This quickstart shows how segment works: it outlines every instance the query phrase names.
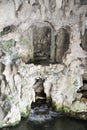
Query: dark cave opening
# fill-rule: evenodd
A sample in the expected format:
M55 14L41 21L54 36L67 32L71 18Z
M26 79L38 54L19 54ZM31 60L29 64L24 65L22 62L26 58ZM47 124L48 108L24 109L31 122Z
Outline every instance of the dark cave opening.
M44 87L43 82L44 84L44 79L40 78L38 79L36 79L36 81L34 85L33 86L35 93L35 102L32 102L31 107L32 108L39 107L46 104L46 95L44 91Z
M40 79L36 79L36 81L34 85L33 84L33 88L35 92L35 102L32 102L31 107L32 108L34 109L36 107L40 108L40 107L44 106L43 107L47 106L47 108L52 109L53 108L54 109L53 105L52 104L52 100L50 96L49 99L47 99L46 94L44 90L44 85L45 79L39 78Z
M41 78L37 79L36 80L36 81L33 87L35 92L35 102L32 102L31 107L30 116L29 114L29 119L30 121L41 122L48 120L50 120L56 117L57 117L58 113L54 110L54 107L53 107L51 98L47 99L46 94L44 91L44 82L45 80Z
M16 30L16 26L12 25L4 27L2 33L1 31L1 36L2 36L15 31Z
M87 84L87 80L83 80L83 84Z
M87 5L87 0L80 0L80 4L83 5Z

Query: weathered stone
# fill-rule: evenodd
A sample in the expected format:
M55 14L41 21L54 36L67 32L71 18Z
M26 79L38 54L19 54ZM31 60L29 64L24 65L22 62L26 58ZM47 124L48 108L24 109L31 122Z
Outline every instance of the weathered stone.
M87 91L87 84L85 84L81 87L80 88L78 91L79 92L83 91Z
M36 81L33 87L35 92L38 93L42 93L40 92L44 91L43 83L44 81L40 78L38 79L36 79Z
M9 26L8 26L2 29L4 30L1 32L1 36L2 36L15 31L16 29L17 28L13 25Z
M57 109L57 110L61 110L67 112L76 116L76 112L81 114L77 117L87 119L86 112L87 114L87 99L82 94L77 92L82 85L86 89L85 85L87 82L86 74L87 62L87 58L86 33L87 18L86 14L87 10L86 0L81 1L79 0L19 0L1 0L0 3L0 63L0 71L1 69L0 78L0 111L2 116L0 118L0 127L18 124L22 117L28 116L30 111L32 102L35 102L35 91L39 92L36 90L32 87L36 84L36 79L40 78L45 80L43 84L45 94L47 99L51 98L53 103ZM42 65L42 61L49 62L46 66ZM39 63L38 65L30 64L31 62L34 63L34 61ZM6 107L2 111L1 105ZM49 64L57 62L57 64ZM43 91L40 87L39 91ZM62 64L58 64L59 62ZM6 95L5 97L2 95Z
M82 44L81 45L84 50L87 51L87 29L85 29L85 31L84 35L82 39Z
M87 1L85 0L80 0L80 4L82 5L86 5L87 3Z
M82 76L84 81L85 80L86 82L87 78L87 73L84 73Z
M29 32L28 30L27 34L26 32L23 37L22 36L19 42L17 42L16 46L18 53L17 57L19 57L24 61L22 62L28 63L33 61L34 60L33 57L34 53L33 40L33 34L31 28Z
M4 53L1 49L0 52L0 59L4 54Z
M69 35L66 29L61 28L58 33L56 40L56 62L60 62L58 63L62 62L63 57L66 52L69 48L70 41L69 36Z
M0 122L1 124L4 117L4 114L2 108L0 106Z
M0 63L0 74L2 74L5 68L5 66L1 61Z
M85 106L87 105L83 102L78 101L76 102L71 106L71 110L74 112L85 112L83 111L87 112L87 108ZM77 106L78 106L78 107L77 108Z

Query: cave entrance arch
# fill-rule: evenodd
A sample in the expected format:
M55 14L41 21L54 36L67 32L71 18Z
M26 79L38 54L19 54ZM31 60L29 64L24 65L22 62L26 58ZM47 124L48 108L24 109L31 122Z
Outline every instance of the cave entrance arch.
M36 81L34 85L33 86L34 92L35 90L35 102L32 102L31 107L32 108L39 107L45 104L46 104L46 95L44 91L44 82L45 80L41 78L37 78L39 79L36 79Z

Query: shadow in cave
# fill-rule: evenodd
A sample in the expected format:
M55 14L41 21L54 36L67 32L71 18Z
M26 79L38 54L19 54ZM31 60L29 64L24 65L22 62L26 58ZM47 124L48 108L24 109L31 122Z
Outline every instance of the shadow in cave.
M35 102L32 102L31 107L31 109L29 117L29 121L39 122L39 123L43 122L47 120L51 120L52 118L57 117L58 112L57 114L54 110L53 112L51 97L48 102L48 98L47 100L46 95L44 91L44 82L45 80L41 78L37 79L36 80L36 81L33 87L35 92Z

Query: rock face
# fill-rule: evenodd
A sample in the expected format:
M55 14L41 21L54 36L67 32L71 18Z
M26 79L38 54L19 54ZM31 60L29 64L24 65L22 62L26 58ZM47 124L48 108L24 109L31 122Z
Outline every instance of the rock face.
M68 51L70 42L69 34L66 29L62 28L60 29L59 30L59 31L57 35L56 44L56 62L61 63L62 61L62 59L65 53Z
M52 103L55 105L57 110L61 110L67 113L69 113L73 116L77 116L82 119L87 119L87 0L73 0L71 1L65 0L10 0L0 0L0 127L18 124L21 119L21 117L25 117L29 115L29 112L31 108L31 103L35 101L36 91L41 91L40 84L38 89L38 85L34 88L37 80L40 79L43 81L43 88L47 99L50 98L52 99Z

